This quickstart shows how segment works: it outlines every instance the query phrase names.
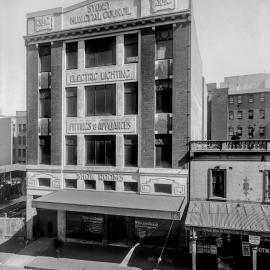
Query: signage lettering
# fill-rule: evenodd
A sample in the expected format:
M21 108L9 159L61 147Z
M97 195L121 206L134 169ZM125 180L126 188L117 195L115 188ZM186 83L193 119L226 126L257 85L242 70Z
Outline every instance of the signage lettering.
M82 173L78 173L77 175L77 179L80 180L92 180L105 181L109 181L122 182L123 180L123 176L118 174L95 174L88 172L84 172Z
M47 30L52 30L53 26L53 16L51 15L47 15L49 16L45 16L37 17L35 19L35 29L37 32Z
M152 0L152 12L157 12L163 10L169 9L173 9L175 8L174 1L175 0Z
M128 7L112 7L110 1L103 1L99 2L95 2L87 6L87 14L76 16L74 16L70 17L70 25L85 23L100 21L105 20L122 17L127 17L132 15L131 9Z
M67 73L67 84L85 84L89 83L106 82L116 81L127 80L136 80L137 78L136 65L127 65L129 66L119 67L111 67L107 68L107 71L103 69L95 69L92 71L86 71L78 73Z

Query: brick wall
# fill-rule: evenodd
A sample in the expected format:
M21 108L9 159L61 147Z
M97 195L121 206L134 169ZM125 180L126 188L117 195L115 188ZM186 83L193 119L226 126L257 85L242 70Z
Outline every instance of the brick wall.
M34 45L29 45L27 48L27 164L38 164L38 48Z
M147 167L151 168L154 167L154 159L155 147L154 142L155 136L154 138L155 104L155 64L155 32L151 28L147 28L142 30L141 35L141 64L142 98L141 114L142 118L142 129L141 136L142 134L141 147L141 167Z
M62 49L63 45L62 41L57 41L52 44L51 49L51 75L52 73L51 82L51 140L51 165L61 165L62 138L62 118L61 120L62 112Z
M172 167L175 168L184 166L187 162L187 156L188 147L187 142L190 135L189 119L190 109L190 98L188 95L189 87L188 80L189 82L188 64L189 54L188 56L189 33L189 24L178 24L174 27L173 44L173 92L172 96L173 100L173 116L172 127L173 131L172 138Z

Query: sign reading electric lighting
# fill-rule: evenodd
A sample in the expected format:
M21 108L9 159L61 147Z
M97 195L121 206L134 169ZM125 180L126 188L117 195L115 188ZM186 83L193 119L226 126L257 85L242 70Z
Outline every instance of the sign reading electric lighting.
M67 72L66 79L66 84L69 85L85 84L92 83L102 83L118 81L132 80L136 80L137 78L137 65L135 64L128 64L130 65L120 66L116 66L97 68L89 69L91 70L77 71Z

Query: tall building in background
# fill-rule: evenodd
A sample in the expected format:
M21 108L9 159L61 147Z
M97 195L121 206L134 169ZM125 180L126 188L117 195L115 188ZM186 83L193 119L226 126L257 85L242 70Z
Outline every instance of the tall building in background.
M176 248L185 243L184 225L182 215L187 202L188 152L188 141L201 139L204 133L203 115L202 69L191 5L189 0L178 1L120 0L115 1L87 1L65 8L59 8L27 14L27 34L25 38L27 54L27 93L28 131L27 178L27 230L28 238L41 235L56 236L61 240L88 241L103 243L118 243L129 245L148 236L151 231L157 231L145 240L146 244L163 245L171 223L175 219L168 245Z
M207 84L208 94L208 139L216 140L239 139L247 140L248 139L270 139L270 74L266 74L254 74L229 77L225 77L219 88L216 83Z

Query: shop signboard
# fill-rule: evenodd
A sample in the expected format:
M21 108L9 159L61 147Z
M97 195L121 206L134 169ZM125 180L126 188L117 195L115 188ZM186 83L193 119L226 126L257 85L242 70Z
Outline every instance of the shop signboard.
M152 232L158 228L159 224L158 222L151 221L137 220L139 219L135 220L135 230L136 234L139 238L143 238L147 236L152 233Z
M256 245L257 247L260 243L260 236L253 235L249 235L249 243L252 245Z
M103 232L103 217L101 216L82 216L84 224L85 230L90 233L95 234L102 234Z
M250 246L249 242L242 242L242 255L245 256L250 256L251 255L250 252Z

